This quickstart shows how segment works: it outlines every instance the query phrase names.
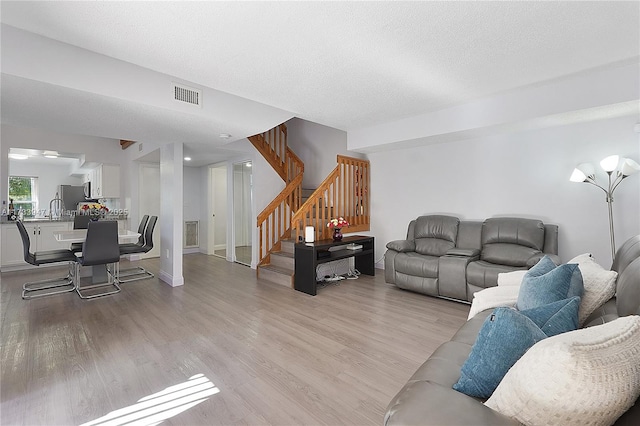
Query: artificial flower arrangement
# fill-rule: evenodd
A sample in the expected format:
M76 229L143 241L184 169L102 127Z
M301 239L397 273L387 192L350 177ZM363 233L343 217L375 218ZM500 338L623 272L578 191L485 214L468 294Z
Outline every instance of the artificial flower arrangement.
M327 223L327 227L332 229L335 228L349 227L349 222L345 219L342 217L338 217L340 218L333 218Z
M81 209L86 212L88 209L92 212L100 212L100 213L104 212L108 212L109 210L104 204L96 203L88 203L82 205Z

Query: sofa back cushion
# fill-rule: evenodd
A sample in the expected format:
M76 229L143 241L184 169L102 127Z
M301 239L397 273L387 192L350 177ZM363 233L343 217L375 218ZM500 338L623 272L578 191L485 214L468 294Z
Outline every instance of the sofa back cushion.
M527 266L526 262L531 257L542 252L545 241L545 227L541 220L517 218L490 218L483 223L482 236L482 244L481 259L488 262L519 267Z
M443 256L447 251L455 246L459 224L459 220L457 217L441 215L430 215L428 216L422 216L417 218L414 228L414 236L416 252L424 255L437 256Z
M619 316L636 315L640 315L640 256L632 262L618 275L617 286L616 303L617 311Z

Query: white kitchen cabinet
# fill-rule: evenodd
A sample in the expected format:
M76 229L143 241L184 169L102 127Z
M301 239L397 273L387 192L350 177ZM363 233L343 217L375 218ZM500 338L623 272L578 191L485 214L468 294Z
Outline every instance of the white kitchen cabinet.
M120 166L118 165L101 164L92 171L91 182L91 186L92 198L120 198Z
M53 250L69 248L69 245L58 243L53 236L54 232L71 230L72 226L71 222L31 222L25 222L24 224L30 239L30 252ZM8 267L26 267L31 266L24 261L23 243L16 223L7 223L2 225L0 230L2 239L0 250L0 266L4 269Z

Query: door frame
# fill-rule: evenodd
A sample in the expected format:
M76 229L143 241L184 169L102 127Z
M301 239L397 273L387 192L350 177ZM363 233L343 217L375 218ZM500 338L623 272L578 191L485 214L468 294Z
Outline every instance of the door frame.
M219 187L215 185L215 173L216 169L220 169L224 170L226 181L224 187L224 198L228 205L228 191L229 187L228 180L228 165L224 162L223 164L211 165L208 168L208 187L207 230L207 254L222 257L222 256L215 254L216 247L215 240L215 217L216 211L220 212L220 209L216 207L215 199L220 197L216 195L216 191ZM230 261L232 260L229 255L228 230L228 218L225 222L225 258ZM224 207L226 218L229 210L227 204Z
M254 268L255 246L255 242L253 228L254 196L253 191L253 169L251 172L251 181L249 187L249 208L248 240L251 245L251 259L248 264L237 260L236 251L236 222L237 218L236 214L235 197L236 184L234 167L237 165L243 165L250 162L253 167L255 161L249 157L244 159L238 160L232 162L232 166L229 168L228 172L231 177L231 184L227 186L232 189L228 197L231 201L231 209L232 213L230 221L227 222L231 224L231 238L232 260L233 262L242 264Z

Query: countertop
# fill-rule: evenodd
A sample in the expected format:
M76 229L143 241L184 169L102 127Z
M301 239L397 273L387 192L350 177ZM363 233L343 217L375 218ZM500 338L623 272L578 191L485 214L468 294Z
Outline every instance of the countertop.
M59 219L39 218L26 218L22 221L25 223L45 223L68 222L73 222L73 216L65 216ZM108 220L126 220L129 218L124 215L110 215L105 218ZM9 221L6 216L2 216L0 220L0 224L11 224L16 222L14 221Z

